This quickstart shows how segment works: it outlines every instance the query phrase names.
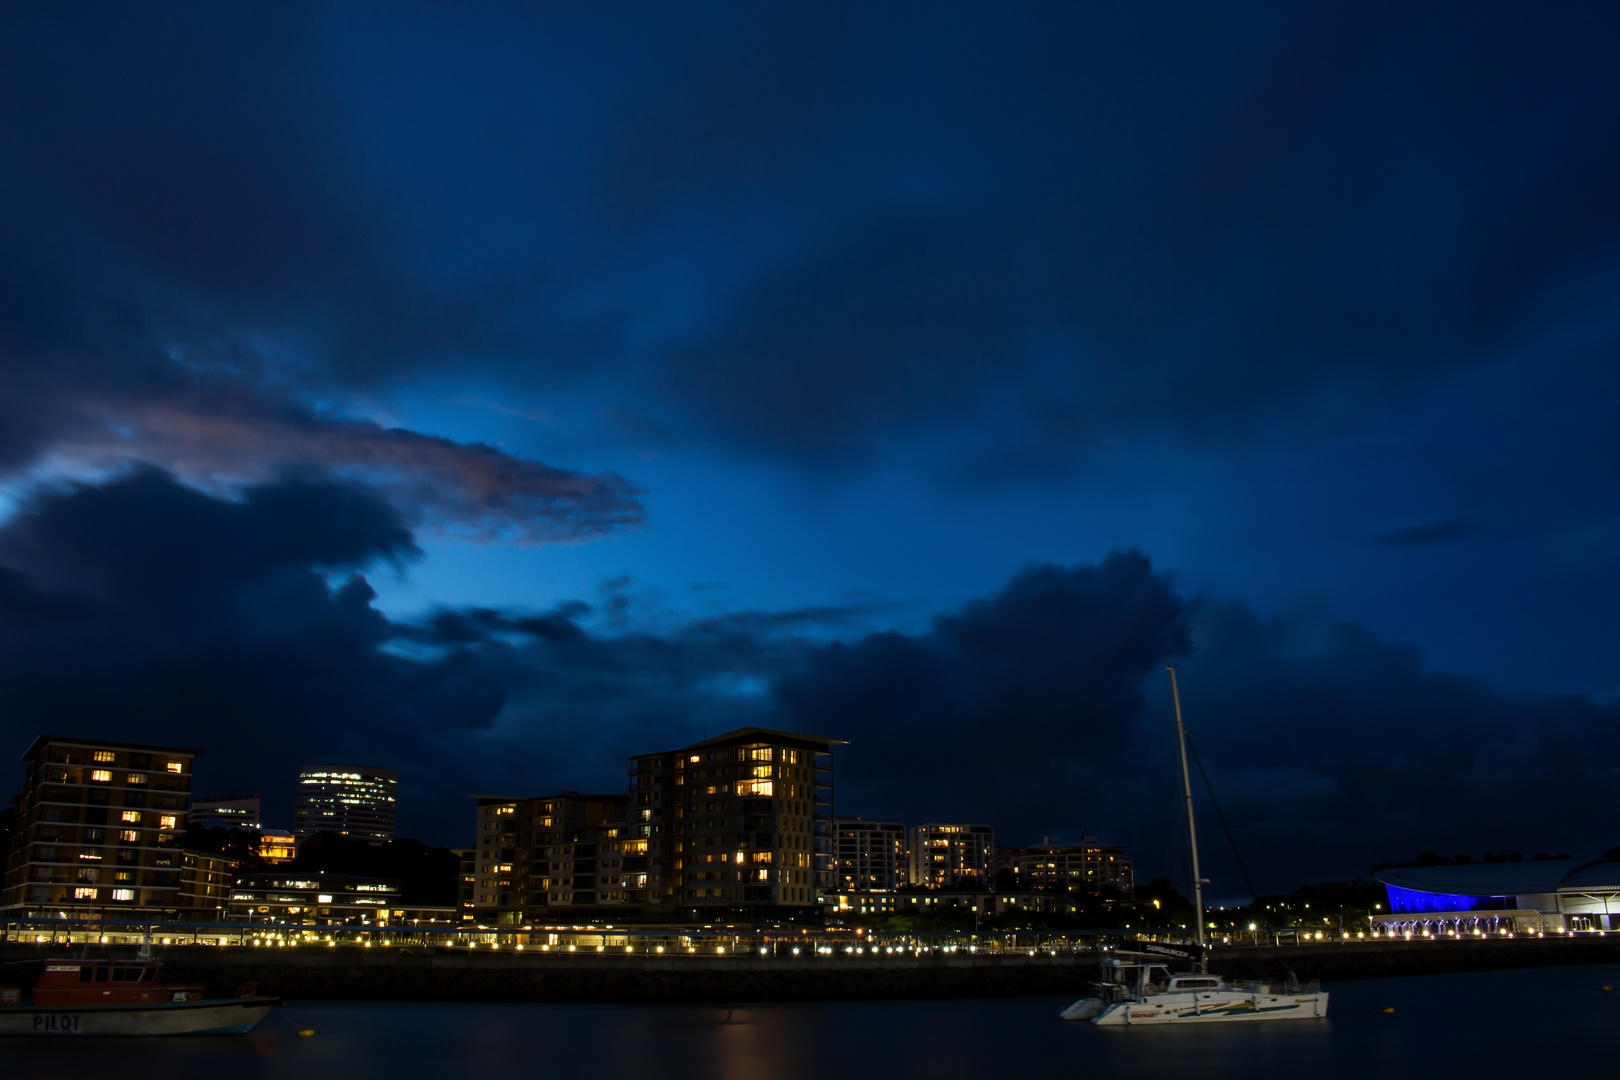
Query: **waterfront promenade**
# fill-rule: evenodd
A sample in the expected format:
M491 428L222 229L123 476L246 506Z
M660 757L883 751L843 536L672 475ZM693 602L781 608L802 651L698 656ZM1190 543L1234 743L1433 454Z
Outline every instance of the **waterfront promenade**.
M1034 937L1003 934L957 945L856 945L853 938L815 948L725 944L671 948L595 945L548 949L397 944L389 947L346 943L287 945L156 943L152 949L174 977L204 981L213 993L230 995L244 982L256 982L264 992L289 998L374 1000L655 1001L752 1002L1080 994L1095 976L1099 951L1082 947L1063 948L1050 939L1038 948ZM1544 966L1620 962L1620 934L1587 934L1550 938L1345 941L1227 946L1213 951L1212 966L1231 977L1276 976L1292 971L1301 979L1325 981ZM0 960L127 953L130 945L79 940L69 944L64 934L54 946L49 940L0 944ZM603 934L580 934L579 939L612 940Z

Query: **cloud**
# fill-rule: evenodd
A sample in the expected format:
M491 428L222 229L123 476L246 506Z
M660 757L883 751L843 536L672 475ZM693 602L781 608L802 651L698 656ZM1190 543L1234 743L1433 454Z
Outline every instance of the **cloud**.
M1614 846L1604 811L1620 772L1620 706L1577 695L1503 694L1476 680L1426 670L1420 654L1314 608L1260 614L1239 600L1186 596L1140 552L1116 552L1093 564L1030 566L991 595L937 615L916 633L869 628L885 612L841 607L696 618L614 602L599 608L577 601L546 611L447 607L418 620L393 621L374 608L367 566L409 566L417 548L393 505L358 482L308 476L248 486L235 498L208 495L151 468L113 481L33 495L0 532L0 737L19 750L42 731L202 746L201 786L263 791L272 822L287 819L296 768L318 760L360 760L403 772L402 829L438 843L465 843L470 821L466 793L619 788L624 758L752 723L851 739L837 754L837 812L876 818L992 822L1003 845L1090 832L1127 844L1145 873L1180 872L1178 782L1163 665L1179 661L1187 723L1253 876L1262 889L1363 872L1374 862L1427 850L1598 850ZM1218 896L1242 891L1200 792L1207 862Z
M1414 547L1446 542L1459 539L1477 529L1479 523L1464 519L1446 519L1425 524L1389 530L1379 534L1373 538L1375 542L1400 547Z
M614 473L589 475L518 457L482 443L465 444L400 428L386 428L372 421L318 415L301 407L232 392L197 392L123 404L116 413L109 411L102 439L79 438L70 453L76 463L95 465L133 456L191 478L239 482L294 468L307 468L364 479L439 531L475 540L538 543L587 540L643 523L642 490Z
M1277 427L1316 439L1427 380L1498 355L1605 294L1593 285L1620 242L1614 11L1606 4L1384 8L1346 4L1154 13L1133 9L767 11L725 4L702 19L413 10L359 17L310 9L129 9L85 20L45 6L11 5L4 16L0 310L8 373L0 451L12 463L81 438L71 403L89 391L116 424L169 380L160 358L201 353L277 403L351 400L428 375L476 376L548 415L553 391L587 396L592 417L631 417L670 445L710 444L802 463L871 461L907 439L971 429L992 477L1064 467L1117 439L1145 433L1240 444Z

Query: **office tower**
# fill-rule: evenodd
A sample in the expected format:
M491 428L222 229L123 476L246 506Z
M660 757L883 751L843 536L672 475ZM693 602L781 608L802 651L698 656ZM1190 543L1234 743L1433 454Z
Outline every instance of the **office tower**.
M169 918L180 908L181 845L194 759L202 750L41 735L23 756L25 777L13 841L0 894L0 907L19 914L104 912L107 918L123 918L125 913Z
M836 823L837 889L840 893L893 892L909 881L906 826L897 822L870 822L857 818L837 818Z
M914 827L911 831L909 858L911 883L937 889L950 889L968 886L986 887L994 881L995 853L993 828L988 825L928 823Z
M344 765L325 765L306 768L300 773L295 808L294 835L300 841L315 833L334 833L378 843L394 839L397 772L366 766Z

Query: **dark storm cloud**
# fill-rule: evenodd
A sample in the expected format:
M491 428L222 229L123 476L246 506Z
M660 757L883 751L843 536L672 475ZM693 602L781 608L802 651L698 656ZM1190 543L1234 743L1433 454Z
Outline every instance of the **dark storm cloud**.
M1425 670L1419 653L1307 607L1262 616L1238 601L1186 598L1138 552L1116 553L1093 565L1030 567L993 595L940 615L918 633L855 630L869 613L856 607L639 622L636 608L608 613L576 601L542 613L463 607L400 623L376 611L364 567L408 566L417 549L393 507L364 486L308 476L249 487L236 500L209 496L152 469L113 482L34 496L0 531L0 730L17 753L42 731L203 746L200 786L264 791L272 818L286 822L295 769L316 760L358 760L404 772L403 828L441 843L466 841L468 791L535 793L562 788L619 790L625 755L676 746L749 723L850 738L838 757L838 811L872 818L988 820L1007 845L1089 831L1130 844L1145 873L1177 870L1176 775L1162 665L1180 660L1189 727L1260 887L1362 872L1373 862L1426 850L1597 850L1614 845L1605 803L1620 775L1620 710L1577 695L1501 694L1476 681ZM1241 891L1212 828L1206 846L1218 896Z
M1464 519L1449 519L1419 525L1389 530L1374 536L1375 542L1402 547L1413 547L1446 542L1459 539L1477 529L1479 523Z
M1497 353L1605 292L1601 271L1620 248L1620 74L1611 59L1620 37L1612 5L1343 5L1152 8L716 7L699 14L596 6L587 11L193 7L91 9L12 5L5 16L0 125L7 417L0 449L12 463L82 437L80 399L92 395L111 420L202 366L281 402L377 392L424 373L487 373L529 393L584 384L620 422L799 460L855 460L942 425L991 419L989 457L1007 471L1050 466L1113 438L1152 430L1225 441L1278 425L1308 434L1348 422L1389 390Z
M110 484L37 496L0 530L0 563L6 583L0 603L0 683L5 687L7 741L19 751L33 735L46 731L210 747L220 765L211 773L222 786L261 785L274 806L287 791L285 776L309 760L385 757L410 763L428 777L435 757L454 762L457 742L449 734L485 726L500 711L506 688L517 678L509 650L492 643L446 648L429 661L410 661L386 651L395 634L388 620L372 607L373 591L356 569L380 561L401 564L417 554L409 533L390 506L363 487L317 480L288 480L247 489L240 501L221 500L176 483L168 474L147 470Z
M117 9L69 12L25 5L8 9L0 132L3 247L0 251L0 471L93 474L133 461L155 463L200 484L229 486L263 479L291 467L310 467L362 478L384 489L411 517L465 538L536 543L589 539L642 521L639 489L619 476L560 469L493 448L387 426L344 412L348 393L330 369L398 369L426 351L443 361L451 344L476 349L490 327L487 296L460 314L452 297L427 305L384 271L387 256L365 194L347 190L332 155L341 144L314 54L315 13L289 9L266 19L211 6L143 13Z

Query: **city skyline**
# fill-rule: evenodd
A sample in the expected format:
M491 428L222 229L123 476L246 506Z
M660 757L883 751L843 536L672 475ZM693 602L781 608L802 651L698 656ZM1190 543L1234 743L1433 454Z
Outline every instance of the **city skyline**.
M1620 669L1609 646L1619 596L1620 304L1619 14L1603 3L1372 8L1338 2L1146 9L940 7L416 10L6 7L0 23L0 679L0 742L24 746L42 730L199 747L198 790L262 791L265 822L293 820L287 777L312 761L367 761L399 772L398 831L443 845L469 791L615 790L617 761L744 727L841 733L844 805L876 821L988 822L1011 843L1095 834L1152 868L1181 861L1166 664L1179 664L1191 743L1258 890L1346 877L1421 851L1603 851L1618 844L1605 813L1620 757ZM1206 843L1214 895L1239 895L1243 876L1225 843Z

